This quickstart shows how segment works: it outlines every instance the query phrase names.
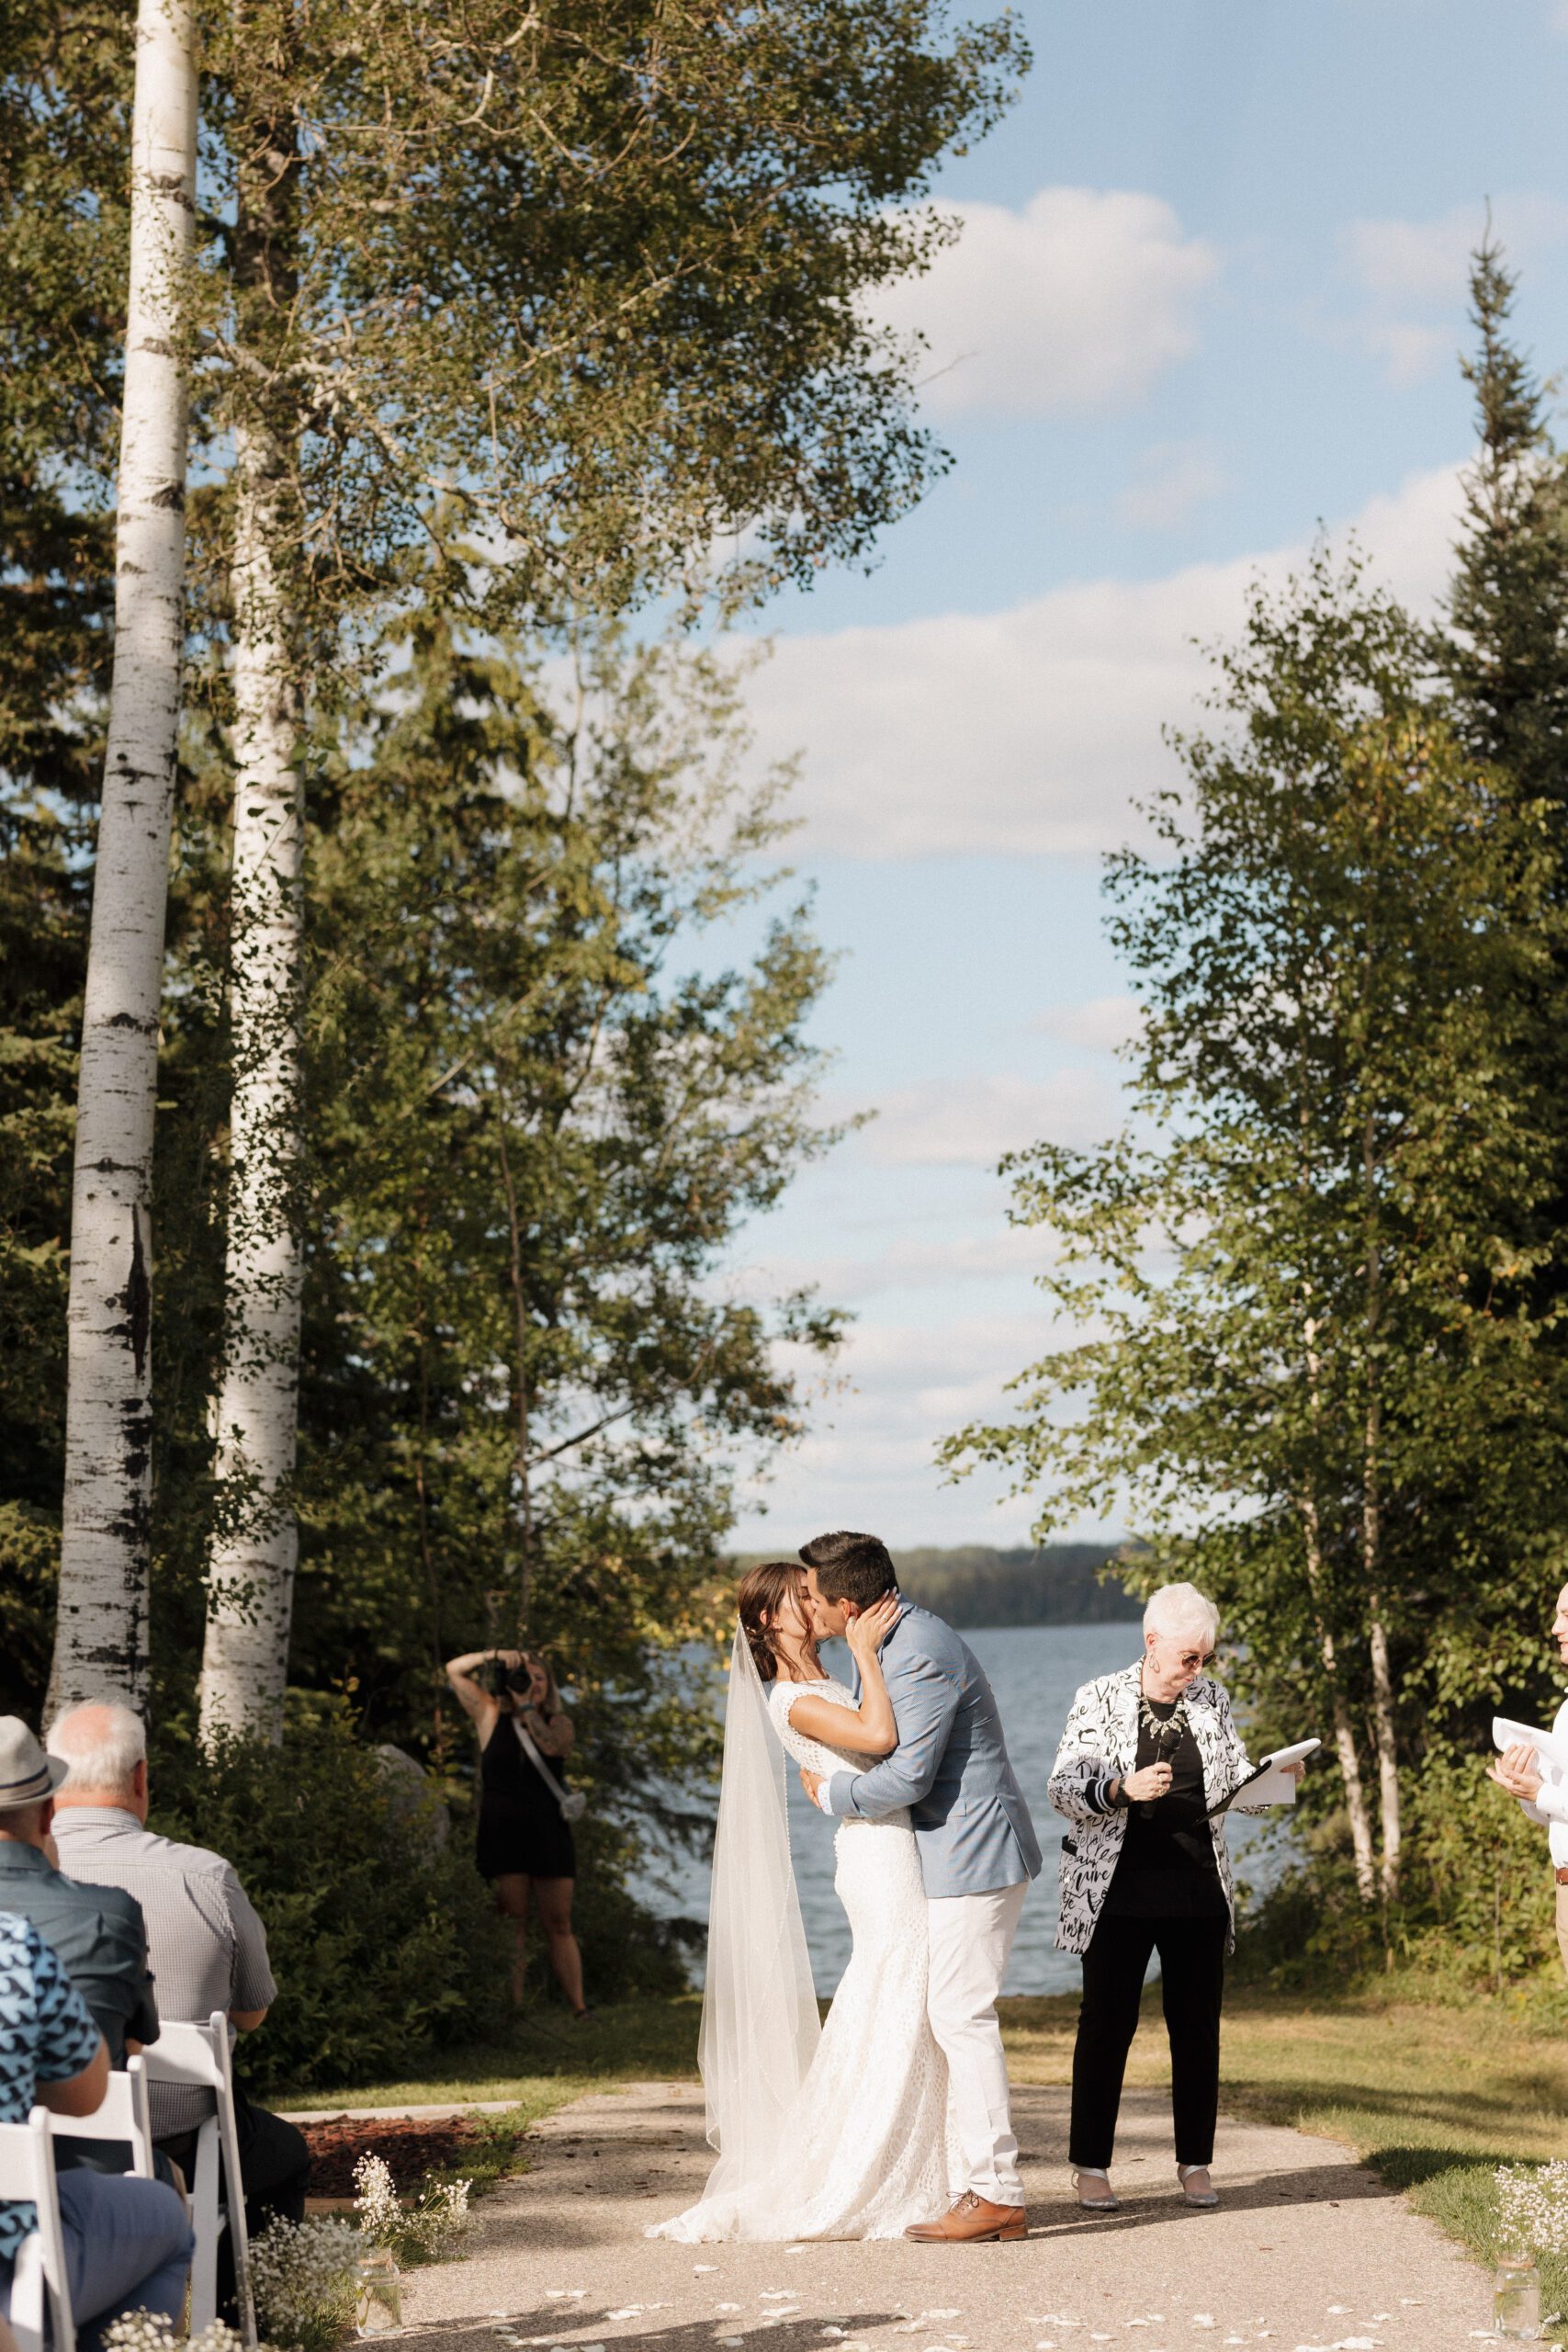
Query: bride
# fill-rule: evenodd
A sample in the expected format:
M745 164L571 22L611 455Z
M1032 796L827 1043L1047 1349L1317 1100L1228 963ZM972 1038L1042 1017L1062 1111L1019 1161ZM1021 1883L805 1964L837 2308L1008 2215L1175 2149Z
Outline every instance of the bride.
M731 1665L700 2050L710 2141L719 2154L700 2201L648 2233L688 2241L897 2237L948 2199L946 2068L927 2020L928 1921L916 1839L907 1812L876 1822L845 1817L837 1826L835 1886L852 1931L852 1953L825 2024L820 2027L790 1855L780 1749L819 1774L890 1754L898 1737L877 1654L900 1609L891 1595L852 1620L846 1636L863 1686L860 1699L820 1668L804 1570L789 1562L755 1567L742 1579Z

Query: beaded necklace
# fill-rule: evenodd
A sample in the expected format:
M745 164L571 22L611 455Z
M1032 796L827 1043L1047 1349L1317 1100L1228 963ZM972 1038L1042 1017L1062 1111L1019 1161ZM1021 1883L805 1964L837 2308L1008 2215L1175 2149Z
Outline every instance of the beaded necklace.
M1185 1693L1175 1702L1171 1715L1168 1719L1157 1716L1139 1680L1139 1713L1140 1732L1148 1732L1155 1748L1155 1761L1162 1761L1167 1752L1174 1754L1189 1726Z

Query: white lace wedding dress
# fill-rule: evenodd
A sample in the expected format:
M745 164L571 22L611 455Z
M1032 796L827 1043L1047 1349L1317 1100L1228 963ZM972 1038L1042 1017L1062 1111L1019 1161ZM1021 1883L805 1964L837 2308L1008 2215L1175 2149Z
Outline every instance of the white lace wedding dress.
M946 2066L927 2018L927 1908L916 1844L907 1812L880 1822L842 1819L837 1829L835 1886L852 1930L852 1953L823 2029L816 2056L781 2132L773 2161L755 2177L699 2203L648 2233L685 2241L849 2239L899 2236L909 2222L939 2216L949 2205ZM776 1681L767 1687L768 1713L790 1758L820 1774L862 1766L864 1761L794 1732L788 1717L795 1701L807 1694L853 1709L857 1702L845 1687L829 1679L806 1683Z

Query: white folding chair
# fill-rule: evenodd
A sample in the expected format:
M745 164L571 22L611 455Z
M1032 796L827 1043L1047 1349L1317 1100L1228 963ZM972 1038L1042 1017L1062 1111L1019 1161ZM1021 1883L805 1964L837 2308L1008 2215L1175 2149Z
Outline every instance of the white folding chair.
M84 2117L52 2114L51 2130L55 2138L73 2138L128 2143L131 2152L130 2174L145 2179L156 2179L145 2059L140 2055L131 2055L123 2072L111 2072L104 2098L98 2109Z
M36 2205L37 2223L16 2254L9 2323L20 2352L46 2352L46 2315L55 2352L74 2352L75 2337L52 2153L50 2112L35 2105L27 2123L0 2124L0 2199L26 2199Z
M248 2247L231 2071L228 2018L219 2010L204 2024L162 2021L159 2038L143 2053L148 2083L199 2089L211 2097L212 2109L198 2128L190 2194L196 2248L191 2275L190 2334L200 2335L217 2317L217 2263L220 2240L226 2227L231 2237L243 2340L254 2352L257 2342L255 2313L249 2276Z

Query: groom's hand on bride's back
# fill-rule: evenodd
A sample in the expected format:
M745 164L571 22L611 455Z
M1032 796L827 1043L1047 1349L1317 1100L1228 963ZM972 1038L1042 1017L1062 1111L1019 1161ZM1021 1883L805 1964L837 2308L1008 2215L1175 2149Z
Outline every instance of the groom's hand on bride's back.
M816 1806L819 1805L818 1792L824 1777L803 1767L800 1770L801 1783L809 1801Z

